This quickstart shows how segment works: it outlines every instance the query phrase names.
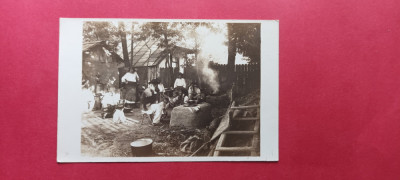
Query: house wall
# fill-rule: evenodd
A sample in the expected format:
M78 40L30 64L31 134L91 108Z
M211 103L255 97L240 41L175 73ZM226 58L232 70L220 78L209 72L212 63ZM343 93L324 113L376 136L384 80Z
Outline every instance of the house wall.
M173 72L171 75L169 68L166 68L165 63L167 59L167 58L162 59L159 64L155 66L145 67L134 67L138 69L138 73L140 80L139 84L143 85L147 85L152 79L159 78L164 85L164 86L169 87L173 86L173 84L179 72L184 73L184 68L185 58L182 57L174 57L174 60L172 64ZM178 61L180 65L178 67Z
M146 86L151 80L156 78L159 77L159 70L158 66L153 66L149 67L136 67L138 75L139 75L139 84L144 85Z

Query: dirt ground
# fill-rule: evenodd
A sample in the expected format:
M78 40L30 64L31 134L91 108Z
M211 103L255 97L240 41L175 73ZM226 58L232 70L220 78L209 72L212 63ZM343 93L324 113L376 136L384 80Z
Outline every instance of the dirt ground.
M192 135L201 135L204 129L191 129L179 127L169 127L169 121L168 119L161 121L161 125L155 126L151 125L149 118L143 118L140 112L140 109L133 109L133 113L125 113L126 117L133 119L135 121L128 121L128 124L118 123L120 124L113 123L111 118L102 119L100 115L100 111L95 111L84 113L82 118L81 147L81 152L83 156L100 157L132 157L130 143L141 138L150 138L154 141L153 146L154 156L186 156L192 154L180 151L179 145Z

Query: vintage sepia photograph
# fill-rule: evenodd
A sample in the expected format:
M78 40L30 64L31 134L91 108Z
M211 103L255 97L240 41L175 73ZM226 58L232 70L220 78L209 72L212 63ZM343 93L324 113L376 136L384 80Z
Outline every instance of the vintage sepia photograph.
M261 144L267 138L259 132L268 130L263 128L268 124L261 101L270 101L262 95L267 92L262 85L262 64L270 59L262 56L262 27L262 22L250 21L207 21L173 20L169 21L124 19L88 19L81 20L80 61L80 98L75 98L74 109L79 109L79 149L80 157L92 159L101 158L129 158L134 159L183 157L192 159L205 157L210 158L259 158L266 149ZM277 140L277 99L275 107L276 117L272 120L276 122L276 142ZM62 50L60 44L60 55Z

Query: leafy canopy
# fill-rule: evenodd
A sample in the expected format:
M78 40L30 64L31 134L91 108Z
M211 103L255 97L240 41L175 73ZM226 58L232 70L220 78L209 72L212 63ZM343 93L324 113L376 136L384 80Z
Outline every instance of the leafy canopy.
M228 41L230 41L230 43L235 43L236 49L237 52L248 58L247 60L251 63L256 63L260 62L260 46L261 42L260 29L260 23L228 23L228 28L232 31L229 31L228 37ZM233 44L228 44L231 45Z

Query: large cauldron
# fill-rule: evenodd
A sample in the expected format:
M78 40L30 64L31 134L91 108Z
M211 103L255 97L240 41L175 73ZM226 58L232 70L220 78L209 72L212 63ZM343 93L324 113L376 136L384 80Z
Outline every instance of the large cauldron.
M153 153L152 148L153 140L149 138L143 138L135 141L130 144L131 145L132 155L135 157L151 156Z

